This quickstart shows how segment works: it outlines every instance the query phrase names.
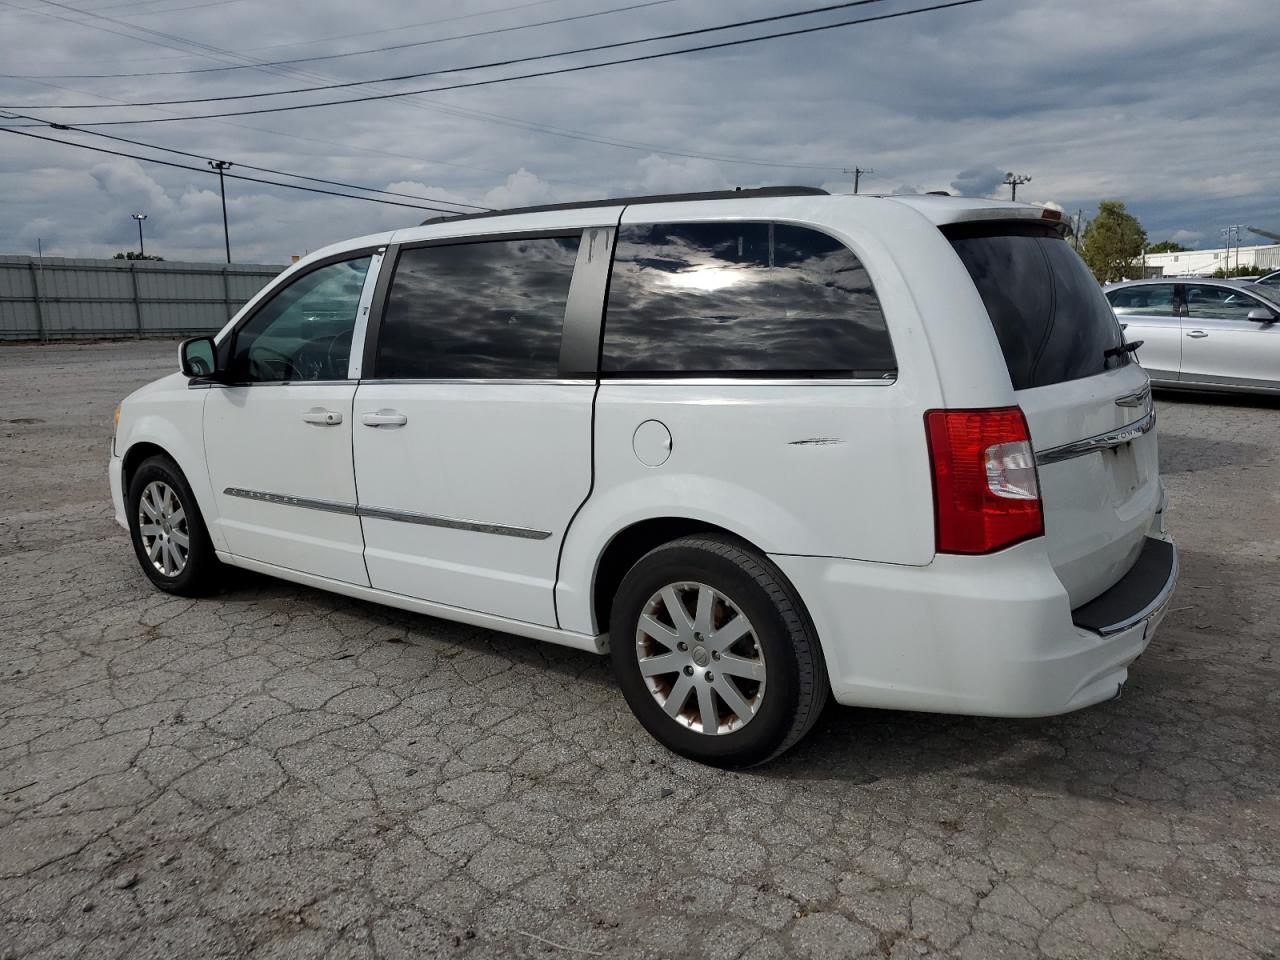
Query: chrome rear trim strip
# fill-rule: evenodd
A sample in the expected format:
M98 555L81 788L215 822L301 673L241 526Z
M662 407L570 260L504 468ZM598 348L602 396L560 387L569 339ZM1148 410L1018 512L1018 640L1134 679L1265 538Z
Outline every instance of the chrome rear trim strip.
M223 490L225 495L257 501L372 519L378 519L402 522L533 540L543 540L551 537L551 532L528 528L425 514L379 507L367 507L349 503L292 496L232 487Z
M1117 430L1037 452L1036 457L1037 465L1042 466L1071 459L1102 450L1114 448L1129 443L1152 430L1156 422L1156 414L1154 409L1144 417Z

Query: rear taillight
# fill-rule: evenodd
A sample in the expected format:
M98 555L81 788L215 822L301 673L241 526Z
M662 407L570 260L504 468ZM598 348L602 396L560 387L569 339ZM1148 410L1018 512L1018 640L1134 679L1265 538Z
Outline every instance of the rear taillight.
M989 553L1044 533L1044 526L1035 461L1025 417L1018 407L992 409L927 411L925 418L933 475L936 527L937 552L963 554Z

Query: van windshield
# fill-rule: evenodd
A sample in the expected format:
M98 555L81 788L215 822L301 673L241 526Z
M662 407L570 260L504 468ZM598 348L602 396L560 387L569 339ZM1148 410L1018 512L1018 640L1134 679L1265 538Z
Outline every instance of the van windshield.
M1130 362L1129 355L1114 350L1123 344L1121 328L1101 288L1080 258L1051 227L1001 223L951 225L943 230L968 271L986 307L1006 361L1014 390L1021 390L1089 377Z

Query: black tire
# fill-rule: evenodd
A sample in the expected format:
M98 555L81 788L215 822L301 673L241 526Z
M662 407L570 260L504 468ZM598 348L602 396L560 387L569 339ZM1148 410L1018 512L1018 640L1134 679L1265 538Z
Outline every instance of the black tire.
M194 496L183 474L174 461L165 455L156 455L147 459L133 472L126 498L126 506L132 543L141 568L154 585L163 591L182 596L198 596L210 594L219 587L223 567L216 557L211 540ZM189 539L185 564L174 575L163 572L150 558L140 525L141 500L145 491L155 482L162 483L173 492L184 514L178 530Z
M795 745L812 727L824 707L830 683L813 626L794 588L775 565L744 543L728 536L701 535L681 538L654 549L638 561L625 576L615 596L610 619L611 657L616 676L630 708L644 727L669 750L694 760L721 767L744 767L768 761ZM721 696L715 700L726 731L711 735L692 727L701 720L677 719L667 714L640 668L641 644L652 650L646 656L670 651L639 636L639 619L647 604L668 584L705 584L736 606L753 627L751 653L762 656L766 667L764 688L757 690L755 714L735 730L735 715ZM690 673L691 700L697 697L696 680L710 678L714 665L710 660ZM673 695L679 674L653 679L660 689L669 683ZM707 653L695 647L694 651L705 661Z

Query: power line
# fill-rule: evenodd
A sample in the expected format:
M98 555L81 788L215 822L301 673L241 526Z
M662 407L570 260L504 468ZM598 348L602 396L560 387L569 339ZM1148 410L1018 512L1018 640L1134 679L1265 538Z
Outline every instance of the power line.
M132 102L121 105L96 104L34 105L34 109L111 109L120 106L138 107L183 105L280 96L350 88L378 83L390 83L443 75L470 72L583 54L724 31L885 2L885 0L843 0L843 2L798 11L635 39L594 45L568 50L470 65L353 81L347 81L236 95L224 95L194 98Z
M400 207L418 209L449 214L458 214L457 210L354 195L297 184L284 183L238 174L224 173L228 178L285 188ZM28 132L0 125L0 131L20 136L62 144L97 152L199 173L214 173L203 169L157 158L139 155Z
M418 195L367 187L362 185L298 174L286 171L235 161L235 166L260 172L334 186L391 196L437 203L445 203L484 212L492 209L483 206ZM206 155L145 142L90 130L82 130L72 125L49 122L34 116L16 113L12 116L37 122L32 126L41 126L58 130L77 132L118 142L187 157L212 162ZM8 125L5 129L16 130L18 126Z
M828 24L656 53L595 63L436 87L301 104L185 116L173 116L135 120L103 121L76 125L80 127L169 122L287 112L329 106L387 100L420 94L470 88L586 71L611 66L650 61L686 54L728 48L770 40L821 32L828 30L972 5L985 0L952 0L929 6ZM39 109L62 108L56 105L47 105ZM203 102L202 101L168 101L162 103ZM161 104L126 104L130 106L157 105ZM857 2L878 2L878 0L857 0ZM358 86L376 81L362 81ZM29 104L19 108L32 109ZM107 105L87 105L100 108Z
M481 166L474 164L404 154L359 144L305 136L276 129L263 128L230 120L214 120L216 124L322 146L331 150L336 146L359 152L383 156L420 163L427 163L472 171L486 171L506 175L509 170ZM105 100L121 101L103 94L94 94L42 80L30 79L25 82L81 94L97 96ZM25 124L7 124L10 128L29 127L34 128L51 126L47 120L39 123ZM404 103L425 106L425 102L405 99ZM565 183L569 182L543 177L549 183ZM584 186L579 183L573 183L577 186ZM520 123L513 119L511 123Z
M436 103L411 94L400 99L399 103L433 111L526 129L551 136L583 142L590 142L625 149L685 158L709 160L715 162L785 169L834 171L840 168L836 165L828 165L766 161L733 156L674 150L651 143L606 137L483 111ZM293 68L268 68L249 56L206 44L200 44L177 35L156 33L165 39L200 47L211 52L200 56L234 57L250 68L282 76L293 75L335 82L332 77ZM281 131L259 128L215 117L215 122L306 142L329 144L328 142ZM422 160L354 144L344 144L351 149L414 160ZM535 2L487 11L493 13L542 5L561 0L535 0ZM108 28L51 14L41 14L114 34L118 32ZM403 29L451 20L482 16L486 11L437 21L404 25ZM433 159L426 162L472 169L487 169L468 164L459 164L444 160ZM175 49L168 43L131 35L131 39ZM30 78L25 81L62 90L66 88L48 81ZM91 94L100 98L124 105L122 100L101 94ZM358 36L387 32L383 30L349 35ZM110 22L128 26L126 22L103 17ZM13 5L9 0L0 0L2 4ZM276 46L295 46L299 44L277 44ZM61 4L71 10L77 9ZM371 81L367 86L375 87ZM551 182L559 182L546 177Z
M386 33L392 33L423 26L430 26L563 2L563 0L532 0L527 2L470 13L399 25L395 27L329 36L300 41L289 41L244 48L248 52L292 47L307 46L334 40L346 40ZM46 11L24 7L6 1L5 5L16 11L46 17L55 16ZM193 58L208 55L179 50L179 56L147 58L148 62ZM128 22L101 16L91 9L73 8L68 5L67 9L94 16L122 26L132 26ZM96 29L103 29L82 21L54 17L72 23ZM153 42L137 37L130 37L145 42ZM101 6L95 10L110 9ZM136 27L142 31L148 28ZM120 61L104 61L114 63Z
M333 60L431 45L456 40L469 39L606 16L676 2L676 0L647 0L624 6L529 23L361 50L273 61L257 61L248 63L179 70L105 74L56 74L34 75L4 74L0 76L12 79L112 79L203 74ZM366 81L366 83L383 82L376 80Z

